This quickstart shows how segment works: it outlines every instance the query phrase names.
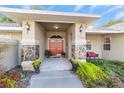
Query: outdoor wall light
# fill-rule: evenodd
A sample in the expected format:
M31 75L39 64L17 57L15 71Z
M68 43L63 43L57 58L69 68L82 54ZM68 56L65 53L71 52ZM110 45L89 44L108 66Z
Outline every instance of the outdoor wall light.
M84 29L84 26L82 24L79 29L81 33Z
M30 29L30 24L27 22L25 26L28 32Z
M55 29L58 29L58 27L59 26L55 25Z

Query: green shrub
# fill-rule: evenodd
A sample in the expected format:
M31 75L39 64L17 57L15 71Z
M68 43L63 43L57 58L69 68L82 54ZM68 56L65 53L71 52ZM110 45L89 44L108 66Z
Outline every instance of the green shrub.
M35 70L39 70L41 64L41 60L40 59L36 59L35 61L34 59L33 66L35 69Z
M110 88L116 87L115 86L115 84L114 83L110 78L107 83L107 87Z
M108 74L103 71L102 70L101 68L91 63L85 62L87 63L74 62L78 64L78 66L76 72L80 78L86 86L87 87L97 87L97 86L100 82L101 81L102 81L108 78L107 75Z

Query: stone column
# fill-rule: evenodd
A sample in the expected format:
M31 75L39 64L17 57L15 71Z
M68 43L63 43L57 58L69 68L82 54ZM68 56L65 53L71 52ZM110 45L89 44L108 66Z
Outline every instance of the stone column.
M36 41L35 36L35 22L33 21L23 21L22 25L23 29L22 34L21 49L21 61L31 61L35 59L39 58L39 48L38 41Z
M73 33L72 33L74 37L73 36L72 45L72 56L73 60L80 60L81 62L86 61L86 44L85 33L85 29L86 25L85 24L77 23L75 25L75 29Z

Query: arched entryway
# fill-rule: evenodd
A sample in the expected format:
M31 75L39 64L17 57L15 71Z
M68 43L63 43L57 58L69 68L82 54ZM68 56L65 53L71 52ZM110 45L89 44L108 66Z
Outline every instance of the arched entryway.
M49 50L52 55L63 54L64 52L64 40L61 36L57 35L54 35L50 37L48 42L49 44L48 48L49 46Z

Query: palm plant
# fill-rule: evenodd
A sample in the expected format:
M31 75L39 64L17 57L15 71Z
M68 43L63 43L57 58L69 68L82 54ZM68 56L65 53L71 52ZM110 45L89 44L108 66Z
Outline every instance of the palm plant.
M40 5L32 5L31 4L30 9L38 10L42 10L42 6Z
M119 23L124 22L124 20L120 19L116 20L110 20L103 26L107 26L106 27L114 25Z
M16 23L14 21L7 17L3 15L1 15L0 18L0 23L5 23L3 22L10 23Z

